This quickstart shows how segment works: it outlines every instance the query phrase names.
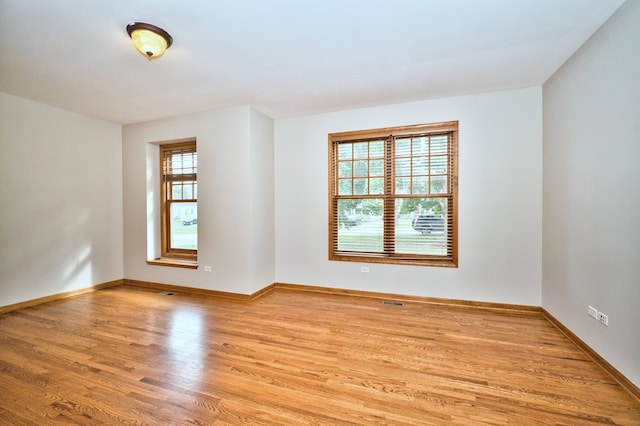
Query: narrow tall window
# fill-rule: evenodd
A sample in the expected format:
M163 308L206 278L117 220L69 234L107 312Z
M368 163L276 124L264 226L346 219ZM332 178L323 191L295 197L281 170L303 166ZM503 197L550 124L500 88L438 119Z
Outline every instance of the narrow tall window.
M161 186L161 218L162 256L168 258L175 258L189 260L197 260L197 155L195 141L181 143L160 145L161 169L162 173Z
M330 167L329 180L329 259L335 260L397 263L457 267L457 144L458 122L449 122L329 134Z

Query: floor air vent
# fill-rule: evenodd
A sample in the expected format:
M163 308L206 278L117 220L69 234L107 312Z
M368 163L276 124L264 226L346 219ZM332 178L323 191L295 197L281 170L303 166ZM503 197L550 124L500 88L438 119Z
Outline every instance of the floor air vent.
M403 302L393 301L388 301L386 300L381 302L383 303L381 304L391 306L403 307L404 305L404 303Z

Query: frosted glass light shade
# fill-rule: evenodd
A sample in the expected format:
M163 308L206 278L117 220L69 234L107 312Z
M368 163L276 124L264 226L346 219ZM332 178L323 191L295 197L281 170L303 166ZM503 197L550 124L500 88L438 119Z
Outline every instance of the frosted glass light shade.
M137 50L145 57L150 60L158 58L162 56L167 48L170 47L173 41L172 37L165 31L160 28L150 24L136 22L128 25L127 30Z

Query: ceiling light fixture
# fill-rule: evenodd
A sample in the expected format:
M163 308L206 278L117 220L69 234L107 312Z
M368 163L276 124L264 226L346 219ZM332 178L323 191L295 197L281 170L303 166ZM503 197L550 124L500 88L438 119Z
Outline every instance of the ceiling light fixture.
M127 31L138 51L149 60L156 59L162 56L167 48L171 46L173 41L172 37L164 30L151 24L139 22L134 22L127 25Z

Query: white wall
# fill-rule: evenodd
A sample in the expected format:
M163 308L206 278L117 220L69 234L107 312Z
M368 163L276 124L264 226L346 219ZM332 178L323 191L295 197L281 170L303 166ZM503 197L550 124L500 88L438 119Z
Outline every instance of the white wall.
M5 94L0 92L0 269L0 307L49 295L75 290L123 278L121 134L121 126Z
M413 295L532 305L540 305L541 254L542 150L542 108L541 88L524 89L411 103L278 120L275 127L276 189L275 205L276 219L276 281L281 282ZM360 273L361 263L328 261L328 133L459 119L459 269L446 268L369 264L370 273Z
M245 106L123 126L124 210L124 264L125 278L245 294L250 294L274 282L274 263L273 188L273 121L249 106ZM148 250L148 235L152 236L153 227L147 228L148 218L153 220L159 206L156 199L148 199L157 180L149 175L151 167L159 160L149 144L196 137L198 156L198 269L194 270L146 264L146 260L153 257ZM204 272L203 266L212 266L212 272Z
M542 306L637 385L640 386L640 229L638 222L640 207L640 0L626 2L570 60L564 64L544 86L544 173ZM609 326L605 327L586 315L589 303L609 316Z
M274 120L250 108L249 133L250 150L248 167L250 196L248 196L250 220L249 232L251 241L250 248L250 266L249 271L252 275L252 282L268 284L275 282L275 235L274 192Z

